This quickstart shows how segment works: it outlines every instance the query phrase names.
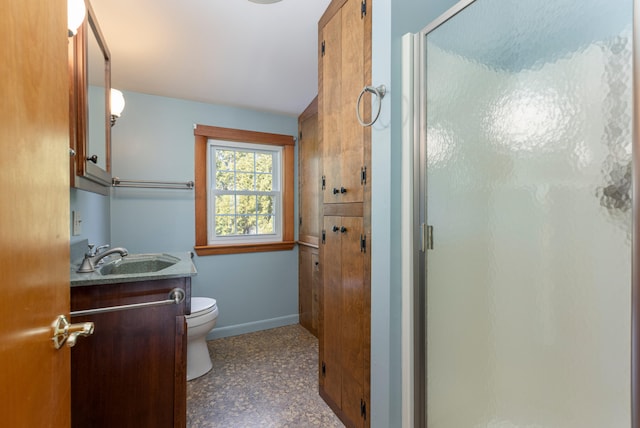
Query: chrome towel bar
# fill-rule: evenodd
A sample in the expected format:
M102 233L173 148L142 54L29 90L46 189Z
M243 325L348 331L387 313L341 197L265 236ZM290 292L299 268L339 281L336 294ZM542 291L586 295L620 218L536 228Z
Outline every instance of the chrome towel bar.
M71 317L75 316L92 315L102 313L113 312L141 308L159 306L171 304L179 304L185 299L185 293L183 289L179 288L175 288L169 292L168 299L160 301L115 306L83 310L69 312Z
M183 189L188 190L194 188L194 181L182 182L156 181L140 180L123 180L118 177L112 177L112 187L146 188L167 189Z

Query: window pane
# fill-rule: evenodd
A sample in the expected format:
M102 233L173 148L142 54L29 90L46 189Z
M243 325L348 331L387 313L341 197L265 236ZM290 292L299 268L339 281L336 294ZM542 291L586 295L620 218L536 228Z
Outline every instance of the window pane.
M237 195L237 214L256 214L256 195Z
M231 215L235 214L235 195L217 195L215 201L215 209L216 215Z
M256 172L273 173L273 154L267 153L256 153Z
M229 236L235 234L235 217L231 216L215 216L215 227L217 236Z
M237 233L242 235L255 234L257 233L256 217L253 215L249 216L237 216Z
M254 184L254 173L242 173L238 172L236 176L237 181L236 186L236 190L243 191L253 191L255 187Z
M256 177L256 190L259 191L264 191L264 192L273 190L273 176L270 174L257 174Z
M257 214L273 214L275 205L275 197L271 196L257 196Z
M259 216L258 219L258 233L263 234L271 233L275 233L274 220L274 216Z
M234 183L234 172L226 172L216 171L216 189L221 190L235 190Z
M234 170L234 157L235 151L231 150L220 149L216 149L215 154L216 170L219 171L221 170L232 171Z
M236 151L236 170L239 171L254 172L254 152L242 151Z

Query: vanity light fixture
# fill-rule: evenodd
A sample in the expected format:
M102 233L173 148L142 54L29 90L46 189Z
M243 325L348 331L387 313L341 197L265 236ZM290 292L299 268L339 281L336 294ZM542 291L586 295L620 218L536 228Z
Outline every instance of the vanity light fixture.
M248 0L251 2L259 4L271 4L276 3L282 1L280 0Z
M118 89L111 88L110 96L111 110L111 126L115 125L117 118L119 118L125 106L125 100L123 95L121 91L117 90Z
M83 22L85 18L86 14L86 6L84 0L67 0L68 29L68 36L71 37L76 35L78 29Z

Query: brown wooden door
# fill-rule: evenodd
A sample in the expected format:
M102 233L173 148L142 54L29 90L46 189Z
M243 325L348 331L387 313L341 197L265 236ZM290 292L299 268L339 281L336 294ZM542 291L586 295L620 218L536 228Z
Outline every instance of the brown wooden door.
M321 34L324 51L320 58L322 83L321 88L322 95L320 108L322 117L321 121L323 156L323 171L325 178L324 203L346 203L363 201L363 186L361 180L361 170L364 165L365 129L358 123L355 108L358 97L365 84L365 34L367 20L361 11L361 2L357 0L347 0L322 29Z
M318 125L317 98L299 118L299 124L300 138L298 147L299 153L299 213L300 217L299 228L299 241L318 246L321 230L321 168L321 155L318 134Z
M300 324L312 333L313 335L317 336L317 297L318 275L318 249L304 245L299 245L299 310Z
M70 423L70 347L54 350L51 339L53 321L60 314L69 315L69 108L67 49L66 0L4 0L0 17L0 77L0 123L0 284L2 291L0 339L0 405L3 427L68 427Z
M365 253L361 250L360 241L363 228L363 217L351 217L325 216L324 221L326 237L323 249L324 286L323 293L323 341L322 359L325 364L323 391L349 422L349 426L363 426L364 421L361 415L361 403L364 398L365 328L365 291L364 268Z
M363 395L365 339L365 329L364 322L365 318L364 277L364 253L361 249L360 241L363 229L363 217L342 217L341 228L341 248L342 266L341 273L342 283L341 346L342 384L342 410L354 426L363 426L364 421L361 415L361 402Z
M343 310L342 289L342 238L340 233L341 217L327 216L324 219L325 241L323 249L323 259L322 263L323 275L323 334L321 341L323 345L322 354L324 369L321 375L321 381L324 385L324 391L336 405L340 407L342 390L342 363L341 359L342 345L342 338L341 331L343 327L342 314Z
M342 123L341 117L342 113L342 98L341 93L342 71L341 65L342 61L341 49L342 37L342 19L341 11L338 11L322 30L321 42L323 46L320 59L322 79L321 96L320 106L322 117L323 174L325 178L325 189L323 193L323 199L324 203L340 202L340 193L334 193L333 189L341 189L341 164L339 160L342 155L341 141Z
M364 75L364 44L365 16L361 15L361 0L349 0L343 5L341 15L342 22L341 63L341 88L342 108L340 134L341 147L340 166L341 171L340 180L340 187L345 189L346 193L341 193L340 202L363 202L363 189L360 172L364 164L364 128L357 120L355 107L359 95L365 84Z

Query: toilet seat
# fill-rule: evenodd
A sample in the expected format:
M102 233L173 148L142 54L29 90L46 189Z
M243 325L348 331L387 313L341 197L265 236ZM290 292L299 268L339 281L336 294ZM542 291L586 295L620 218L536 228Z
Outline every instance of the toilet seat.
M208 313L217 310L216 300L211 298L201 297L191 297L191 314L185 316L188 318L194 318Z

